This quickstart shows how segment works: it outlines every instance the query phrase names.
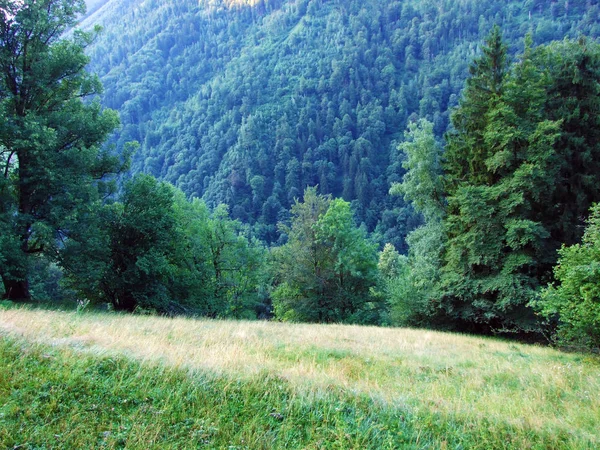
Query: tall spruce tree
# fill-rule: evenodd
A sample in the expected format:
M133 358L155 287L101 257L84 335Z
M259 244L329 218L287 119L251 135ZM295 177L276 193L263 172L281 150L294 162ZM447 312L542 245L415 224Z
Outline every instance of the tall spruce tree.
M459 107L452 114L452 123L454 130L447 140L445 156L445 180L448 190L456 189L460 183L479 183L488 182L485 161L489 155L489 150L485 142L484 132L488 114L503 92L505 79L510 65L507 46L503 43L500 28L495 26L487 38L482 49L482 55L472 63L469 69L470 76L467 80L462 100Z
M539 209L552 191L555 178L552 168L554 160L554 145L559 136L560 122L547 120L544 111L548 78L546 73L537 69L532 58L531 41L527 38L525 51L510 72L498 64L506 64L505 49L496 27L492 32L482 55L476 62L462 102L453 117L455 132L448 135L447 178L448 214L444 223L448 238L443 269L441 306L450 317L462 325L480 331L495 329L531 329L535 327L535 318L527 305L535 296L541 280L539 265L547 256L545 252L550 235L546 224L541 219Z
M84 48L91 42L93 34L74 31L70 38L63 37L64 32L74 25L78 16L86 10L84 0L0 0L0 110L5 119L0 122L0 162L2 166L0 225L2 232L0 253L4 260L0 270L6 297L10 299L26 299L30 297L28 278L31 256L45 252L49 253L57 239L66 235L77 209L97 199L98 187L96 180L117 169L117 161L100 150L99 146L118 123L116 112L101 109L99 102L83 102L83 98L99 93L102 89L99 80L84 71L89 58L84 54Z
M507 61L498 29L493 29L482 56L475 63L462 101L452 118L455 131L448 135L445 168L445 188L448 204L445 228L448 238L443 261L440 304L449 317L465 327L481 331L501 328L534 329L537 322L528 305L538 294L540 287L550 280L560 244L576 242L582 235L583 218L592 201L599 199L598 94L600 87L600 61L597 44L569 41L533 48L530 36L525 39L525 51L511 67L498 68L498 62Z

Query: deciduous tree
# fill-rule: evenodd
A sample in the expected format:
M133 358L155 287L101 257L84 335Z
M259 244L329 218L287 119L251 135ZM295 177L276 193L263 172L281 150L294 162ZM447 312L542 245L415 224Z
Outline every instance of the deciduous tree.
M0 124L0 160L1 166L0 199L0 226L2 233L0 252L4 261L0 269L6 297L10 299L26 299L30 297L28 278L31 256L42 252L50 253L56 241L66 236L80 206L93 202L98 196L98 180L118 169L118 161L99 148L106 137L119 123L115 112L101 108L99 102L82 100L101 92L100 81L85 71L88 58L83 51L93 38L93 33L73 32L68 39L63 34L76 23L77 17L85 11L84 0L1 0L0 5L0 114L4 117Z
M367 240L366 233L355 225L349 203L343 200L317 194L316 188L306 188L303 202L297 202L292 208L292 222L290 227L285 229L289 239L287 244L274 250L277 286L273 294L276 317L285 320L320 322L357 321L373 320L370 302L370 289L375 285L377 258L375 246Z

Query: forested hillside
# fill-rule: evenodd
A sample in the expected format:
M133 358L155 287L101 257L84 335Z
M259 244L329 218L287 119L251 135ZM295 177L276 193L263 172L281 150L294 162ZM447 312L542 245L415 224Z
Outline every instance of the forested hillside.
M512 55L522 51L524 34L531 32L535 45L582 34L594 37L600 34L599 9L596 0L557 2L534 1L482 2L474 0L417 1L349 0L200 0L110 0L88 1L89 13L82 26L101 24L105 30L87 50L92 60L90 70L99 74L104 85L103 105L119 110L122 126L113 139L119 149L128 141L137 140L142 145L133 157L132 172L146 172L175 184L188 195L202 197L211 206L228 203L232 217L252 224L258 237L271 242L280 238L275 223L288 217L293 200L302 196L305 187L319 184L319 192L351 201L358 217L381 243L393 242L401 252L406 251L404 237L420 220L400 198L387 196L391 183L401 181L403 155L396 149L410 120L423 117L432 122L435 135L440 139L449 125L449 109L456 106L467 75L469 62L479 53L479 45L494 24L499 24Z

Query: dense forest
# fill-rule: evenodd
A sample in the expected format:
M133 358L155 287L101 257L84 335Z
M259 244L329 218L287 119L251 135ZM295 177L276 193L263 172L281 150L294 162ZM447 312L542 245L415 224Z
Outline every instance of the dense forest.
M132 158L132 173L144 172L175 184L187 195L203 198L211 208L223 203L229 205L232 218L251 224L257 237L269 243L280 240L276 224L289 217L289 209L307 186L319 185L319 192L350 201L360 223L364 223L381 245L391 241L402 254L407 251L404 238L420 221L401 198L387 195L391 184L401 180L403 155L395 150L410 119L425 118L433 123L436 137L441 139L449 124L449 111L456 106L468 72L468 64L479 52L479 45L495 23L500 25L512 55L522 50L522 37L531 32L535 45L581 35L600 35L599 8L596 1L541 2L537 1L482 2L474 0L416 1L348 0L295 0L227 1L111 0L98 10L99 2L90 2L95 12L82 25L101 24L105 30L88 49L91 71L99 74L104 85L103 104L120 112L122 126L113 139L119 148L133 139L142 145Z
M0 9L0 165L0 272L7 300L68 300L131 312L387 325L412 325L485 333L515 333L519 336L554 336L593 348L600 346L600 211L595 204L600 198L600 45L595 39L599 7L593 2L516 2L487 6L469 2L347 2L337 1L168 3L160 1L93 1L87 17L83 0L5 1ZM103 23L104 33L87 22Z

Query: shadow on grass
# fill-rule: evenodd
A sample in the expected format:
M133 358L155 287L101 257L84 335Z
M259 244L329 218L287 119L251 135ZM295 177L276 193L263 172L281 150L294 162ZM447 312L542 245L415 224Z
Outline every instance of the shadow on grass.
M452 416L437 414L431 404L414 411L336 387L300 394L284 379L265 375L249 382L135 362L122 357L102 357L79 353L71 349L29 344L12 338L1 338L0 346L0 447L28 449L51 448L74 448L185 449L189 448L268 449L310 449L483 448L592 448L593 441L585 441L566 434L539 433L527 425L517 426L484 420L469 422Z

